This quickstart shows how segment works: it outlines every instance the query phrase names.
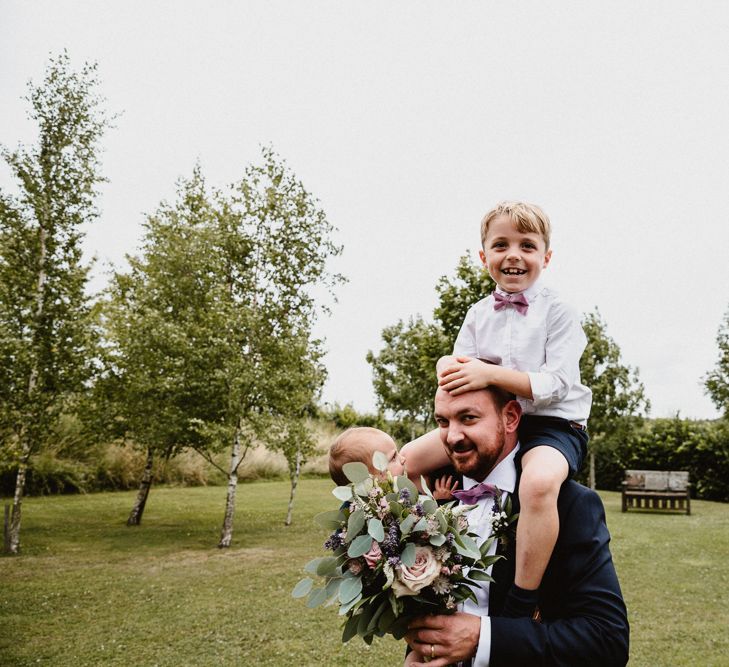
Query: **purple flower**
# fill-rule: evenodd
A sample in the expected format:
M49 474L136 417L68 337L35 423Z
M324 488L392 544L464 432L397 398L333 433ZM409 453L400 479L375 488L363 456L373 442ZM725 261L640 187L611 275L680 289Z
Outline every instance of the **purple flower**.
M417 516L421 517L424 515L424 511L422 505L419 503L413 507L413 511Z
M392 566L393 567L397 567L400 563L400 558L397 556L390 556L387 560L388 564Z
M400 500L404 506L409 506L411 503L411 496L410 491L406 488L400 490L399 495Z

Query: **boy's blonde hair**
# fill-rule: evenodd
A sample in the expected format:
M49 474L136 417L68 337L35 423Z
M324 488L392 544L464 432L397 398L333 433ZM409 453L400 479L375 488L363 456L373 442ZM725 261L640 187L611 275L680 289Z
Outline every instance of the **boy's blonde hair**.
M361 462L371 468L374 451L371 440L368 436L383 434L381 430L371 427L350 427L338 436L330 447L329 458L329 470L332 480L342 487L350 483L342 470L344 464L351 462Z
M489 227L496 218L503 215L516 224L517 230L521 233L535 233L541 235L545 243L545 251L550 249L551 226L548 216L540 207L530 203L505 201L498 204L484 216L481 222L481 242L484 249Z

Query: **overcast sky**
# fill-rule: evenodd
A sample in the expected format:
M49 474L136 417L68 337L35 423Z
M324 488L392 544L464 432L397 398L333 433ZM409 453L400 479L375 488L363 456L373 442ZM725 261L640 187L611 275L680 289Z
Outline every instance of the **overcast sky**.
M67 49L74 67L96 60L108 110L123 113L104 139L102 216L86 235L86 250L98 257L95 284L103 284L103 269L137 248L144 216L174 194L175 179L189 175L198 158L209 183L221 187L240 178L246 164L259 158L261 144L271 144L322 203L346 251L332 268L348 276L332 313L319 327L327 340L329 378L323 398L371 411L375 404L366 352L379 349L381 328L419 313L431 317L438 276L452 274L461 253L478 253L480 216L500 199L523 199L541 204L552 218L554 257L544 277L583 313L598 307L627 364L639 367L655 416L716 417L700 378L717 363L716 333L729 302L729 10L727 2L373 2L275 2L0 1L0 142L12 146L35 137L22 100L28 78L40 83L48 57ZM8 171L0 168L0 187L9 187Z

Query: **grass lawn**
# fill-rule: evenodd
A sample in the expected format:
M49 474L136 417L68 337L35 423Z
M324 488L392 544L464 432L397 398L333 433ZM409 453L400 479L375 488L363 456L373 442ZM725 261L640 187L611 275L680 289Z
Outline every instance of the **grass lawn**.
M124 524L134 493L111 493L26 499L24 507L21 557L0 557L0 666L49 665L56 667L90 665L178 666L209 665L400 665L404 648L391 639L376 640L370 648L357 638L343 648L334 608L310 610L289 595L306 561L320 554L324 532L311 524L314 513L336 507L329 480L305 480L300 484L293 527L283 527L288 495L287 482L259 482L239 485L234 548L221 552L215 546L222 517L225 490L221 487L152 489L142 527L128 529ZM631 667L729 666L729 505L694 501L692 517L632 511L621 515L618 493L602 493L613 538L613 552L629 610L631 625Z

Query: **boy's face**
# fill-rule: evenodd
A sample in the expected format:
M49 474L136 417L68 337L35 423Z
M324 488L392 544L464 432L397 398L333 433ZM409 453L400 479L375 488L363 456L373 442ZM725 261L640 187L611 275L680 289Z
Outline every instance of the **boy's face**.
M394 476L402 475L404 468L404 457L399 454L395 443L392 438L383 432L374 438L372 444L372 455L376 451L382 451L388 458L388 471ZM379 471L375 470L371 464L369 465L371 473L379 474Z
M490 275L503 290L510 293L522 292L535 283L544 268L546 268L551 258L552 250L547 251L545 242L540 234L529 232L519 232L515 223L506 216L500 216L492 221L487 234L484 247L479 253L480 258Z

